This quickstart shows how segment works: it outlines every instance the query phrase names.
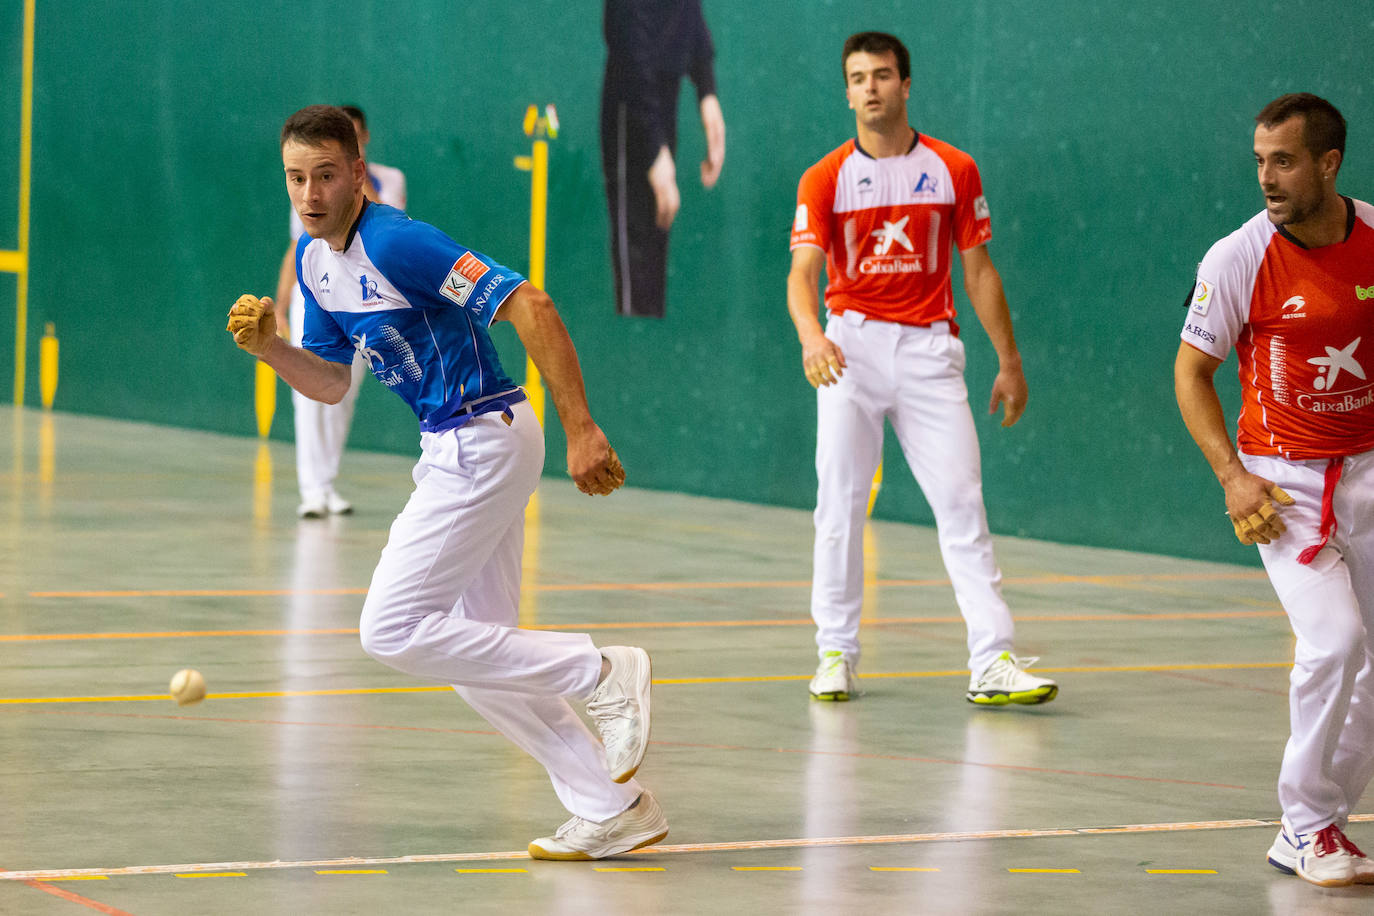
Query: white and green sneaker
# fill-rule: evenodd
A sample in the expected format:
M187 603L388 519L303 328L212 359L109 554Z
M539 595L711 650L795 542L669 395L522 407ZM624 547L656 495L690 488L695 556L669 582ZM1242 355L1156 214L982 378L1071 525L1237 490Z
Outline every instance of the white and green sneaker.
M826 701L849 701L851 694L857 696L862 692L857 689L857 678L852 665L842 652L832 650L823 653L817 670L810 683L809 690L813 698Z
M1010 704L1032 705L1049 702L1057 696L1058 686L1054 680L1031 675L1024 670L1038 661L1038 657L1019 658L1004 650L982 673L971 677L966 699L975 704L1000 706Z

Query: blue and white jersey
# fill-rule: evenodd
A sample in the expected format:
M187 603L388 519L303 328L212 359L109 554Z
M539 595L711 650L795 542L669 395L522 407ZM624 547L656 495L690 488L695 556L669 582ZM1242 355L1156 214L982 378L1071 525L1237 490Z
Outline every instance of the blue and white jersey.
M296 248L297 274L305 299L303 347L330 361L351 365L356 352L366 361L374 376L408 403L418 417L422 431L436 431L460 425L484 402L517 389L500 364L488 330L498 308L525 280L521 275L461 246L431 225L413 220L396 208L366 202L342 252L333 251L325 240L303 235Z

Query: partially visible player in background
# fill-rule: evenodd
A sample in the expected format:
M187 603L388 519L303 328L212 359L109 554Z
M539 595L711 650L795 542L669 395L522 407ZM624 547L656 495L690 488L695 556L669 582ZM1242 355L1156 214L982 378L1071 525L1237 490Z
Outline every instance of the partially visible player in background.
M1038 704L1055 698L1056 682L1025 671L1034 660L1013 655L1013 621L1002 593L983 503L979 447L964 380L965 350L958 336L950 277L952 247L958 247L967 295L1000 360L988 411L1004 406L1003 427L1016 423L1026 406L1027 389L1002 283L985 246L991 237L988 207L976 165L968 154L910 128L906 109L911 87L908 51L898 39L885 33L867 32L850 36L841 53L848 105L855 111L857 135L807 170L801 180L791 237L792 265L788 278L788 306L802 346L803 370L817 392L817 494L812 602L820 662L809 691L820 700L847 700L855 693L863 586L863 535L870 484L881 457L885 418L891 422L911 469L934 513L942 557L968 630L970 682L966 698L976 704ZM827 326L819 324L818 282L825 269Z
M676 168L678 94L682 76L687 75L695 85L707 156L699 165L702 187L712 189L720 177L725 155L725 123L715 84L713 43L699 0L604 0L603 33L608 47L601 104L602 162L611 232L611 249L618 315L662 318L665 314L669 231L681 204Z
M1272 866L1323 887L1374 882L1374 866L1342 832L1374 772L1374 377L1374 206L1338 194L1335 182L1345 154L1346 122L1334 105L1312 94L1285 94L1264 107L1256 118L1254 153L1266 209L1211 247L1199 268L1175 364L1176 396L1186 425L1221 484L1227 512L1242 543L1255 544L1297 640L1289 691L1291 731L1277 781L1283 824L1267 855ZM1228 431L1213 377L1232 349L1237 350L1242 399L1236 448Z
M351 385L345 398L339 404L324 404L292 391L298 485L301 500L297 514L303 518L321 518L329 514L351 513L352 505L335 491L335 484L348 435L361 382L366 372L365 362L360 355L353 361ZM367 161L366 152L370 137L364 112L356 106L341 106L355 124L361 154L367 170L367 182L363 188L368 199L402 210L406 209L406 179L401 169ZM304 298L297 283L295 258L297 243L305 228L293 208L290 215L291 242L281 262L275 302L289 302L287 330L293 345L300 346L304 311Z
M238 344L306 396L335 404L347 394L355 352L363 356L377 379L408 403L420 421L422 455L414 470L415 490L393 525L367 594L359 627L365 652L399 671L448 683L495 728L544 765L571 820L528 846L531 857L547 859L596 859L659 842L668 832L667 821L653 796L633 780L648 743L650 724L650 659L641 648L595 646L588 635L518 628L525 507L538 484L544 460L544 435L525 394L505 375L487 329L495 320L510 321L546 385L566 434L569 474L587 494L608 494L623 484L624 470L589 411L576 352L552 300L519 275L395 209L365 199L366 172L349 118L339 108L312 105L289 117L280 136L288 193L310 236L300 241L296 259L306 300L302 348L277 336L274 302L245 294L231 309L228 328ZM444 772L416 772L416 791L432 792L435 781L463 779L459 764ZM602 737L599 743L566 702L582 698Z

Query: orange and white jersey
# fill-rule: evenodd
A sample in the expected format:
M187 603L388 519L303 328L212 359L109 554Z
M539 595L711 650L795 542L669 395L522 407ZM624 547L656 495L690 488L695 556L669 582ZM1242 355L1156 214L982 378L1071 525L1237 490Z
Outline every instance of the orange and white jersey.
M991 238L989 212L976 164L970 155L934 138L917 134L911 150L902 155L874 159L851 139L807 170L799 183L797 208L791 235L791 249L812 246L827 252L825 303L832 315L855 309L873 318L910 325L927 325L956 317L949 277L953 245L964 251L985 243Z
M1345 241L1309 250L1261 212L1235 232L1213 245L1200 265L1181 339L1210 356L1223 360L1234 346L1239 358L1243 403L1238 425L1238 446L1243 453L1301 460L1347 456L1374 449L1374 206L1347 199L1349 227Z

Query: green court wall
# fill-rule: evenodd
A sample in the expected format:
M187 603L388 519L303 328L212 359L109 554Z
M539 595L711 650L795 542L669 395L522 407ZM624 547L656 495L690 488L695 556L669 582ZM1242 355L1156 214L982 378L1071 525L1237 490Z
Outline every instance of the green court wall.
M970 397L981 433L986 500L994 532L1250 563L1222 518L1222 494L1183 428L1173 401L1171 369L1195 265L1210 244L1260 209L1250 149L1253 114L1276 94L1306 89L1330 98L1352 122L1342 190L1367 199L1374 191L1369 74L1374 67L1374 15L1340 0L1295 0L1278 6L1196 0L1136 4L971 0L961 3L705 0L728 131L722 182L706 193L695 179L703 148L689 83L682 89L678 165L683 202L671 239L668 315L663 321L617 317L613 312L597 126L603 52L599 3L396 0L388 3L103 1L38 2L33 131L33 203L26 405L37 405L38 337L46 320L57 325L63 357L56 409L254 436L252 364L223 333L224 313L240 292L270 293L287 239L287 212L276 139L281 121L298 106L321 101L362 105L372 121L372 158L406 170L412 215L520 270L528 269L529 178L512 160L530 149L520 123L527 104L556 103L562 127L551 148L547 282L580 350L593 411L623 457L632 485L801 507L813 505L814 396L799 370L799 348L786 311L787 236L800 172L853 133L840 79L839 48L848 33L869 27L898 33L913 51L912 125L975 155L993 211L992 255L1005 281L1032 395L1024 420L1009 430L984 414L996 360L955 279L968 349ZM0 14L0 248L16 244L20 3ZM414 417L370 379L360 398L350 446L415 454ZM929 523L930 513L890 437L878 517ZM0 345L12 353L15 278L0 275ZM513 334L503 326L494 335L518 378L525 359ZM272 437L291 438L290 400L282 386ZM561 431L550 421L548 473L564 473ZM1222 370L1223 399L1235 406L1234 361ZM13 400L12 365L0 374L0 396Z

